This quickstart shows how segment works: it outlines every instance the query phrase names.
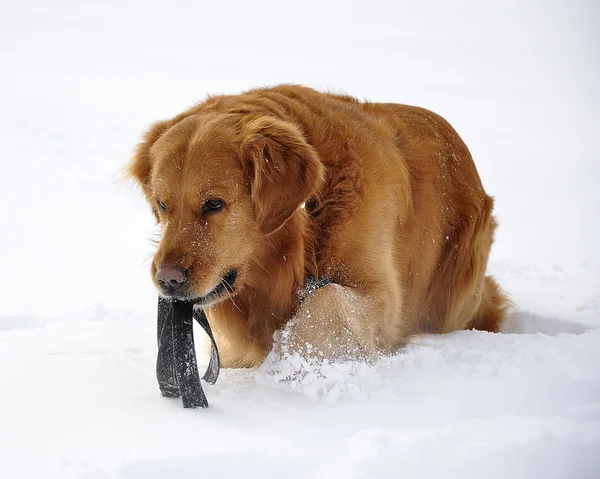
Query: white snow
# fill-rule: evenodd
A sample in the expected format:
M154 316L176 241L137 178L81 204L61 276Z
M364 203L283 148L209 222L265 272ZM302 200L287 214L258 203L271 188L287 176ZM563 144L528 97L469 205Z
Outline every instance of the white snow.
M600 16L598 1L507 0L325 2L99 2L8 0L0 3L0 229L0 475L11 478L335 477L593 478L600 467L600 217L598 133L600 129L600 61L597 27ZM267 363L256 370L224 370L216 385L205 387L211 406L208 410L183 410L179 401L161 398L155 380L155 294L148 273L154 222L138 191L123 180L121 169L148 124L175 114L210 94L282 82L302 83L371 99L421 105L440 113L454 125L472 151L487 191L495 196L499 228L489 268L513 299L516 311L501 334L468 331L419 339L395 356L370 365L355 363L318 367L302 362Z

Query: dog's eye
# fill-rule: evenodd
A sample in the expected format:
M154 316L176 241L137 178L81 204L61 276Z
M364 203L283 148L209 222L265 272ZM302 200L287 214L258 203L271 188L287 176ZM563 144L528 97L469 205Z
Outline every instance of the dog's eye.
M168 211L167 210L167 207L165 203L162 201L158 201L159 208L164 212Z
M202 213L205 214L209 214L216 213L220 211L224 208L225 204L222 200L215 199L211 199L207 201L203 205L202 209Z

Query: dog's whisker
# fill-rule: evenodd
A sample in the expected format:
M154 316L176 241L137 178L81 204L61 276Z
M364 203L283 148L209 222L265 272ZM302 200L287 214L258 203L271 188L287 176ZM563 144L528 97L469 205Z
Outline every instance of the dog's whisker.
M229 299L232 303L236 309L237 309L242 313L243 313L242 309L237 305L234 299L234 295L232 294L233 290L232 286L226 281L222 279L221 278L220 283L224 288L227 293Z
M251 259L257 263L266 273L270 275L271 273L254 255L250 254Z

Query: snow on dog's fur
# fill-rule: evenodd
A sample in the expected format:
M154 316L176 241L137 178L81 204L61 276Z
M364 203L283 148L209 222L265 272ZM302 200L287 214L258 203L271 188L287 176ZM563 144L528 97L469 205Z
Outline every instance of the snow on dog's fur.
M287 324L285 349L302 355L334 359L367 358L396 350L414 334L472 328L497 331L508 304L492 277L484 276L495 225L492 215L493 200L485 193L469 151L453 128L439 116L424 109L402 105L360 102L350 97L321 93L304 87L287 85L250 91L239 95L213 97L170 120L155 123L137 149L128 170L141 187L162 227L162 236L152 264L153 278L168 268L183 271L175 296L201 300L213 325L224 367L257 366L273 346L273 334ZM308 278L329 278L332 282L300 300L300 292Z

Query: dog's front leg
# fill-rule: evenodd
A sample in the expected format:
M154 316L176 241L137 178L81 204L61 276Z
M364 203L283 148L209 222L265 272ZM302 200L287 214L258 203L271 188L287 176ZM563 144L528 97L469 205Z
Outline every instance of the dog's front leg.
M354 289L336 284L329 284L312 292L304 299L295 315L280 334L274 346L274 352L279 357L296 353L303 357L336 361L352 359L373 359L386 349L382 342L381 331L381 319L389 313L376 295L360 293Z

